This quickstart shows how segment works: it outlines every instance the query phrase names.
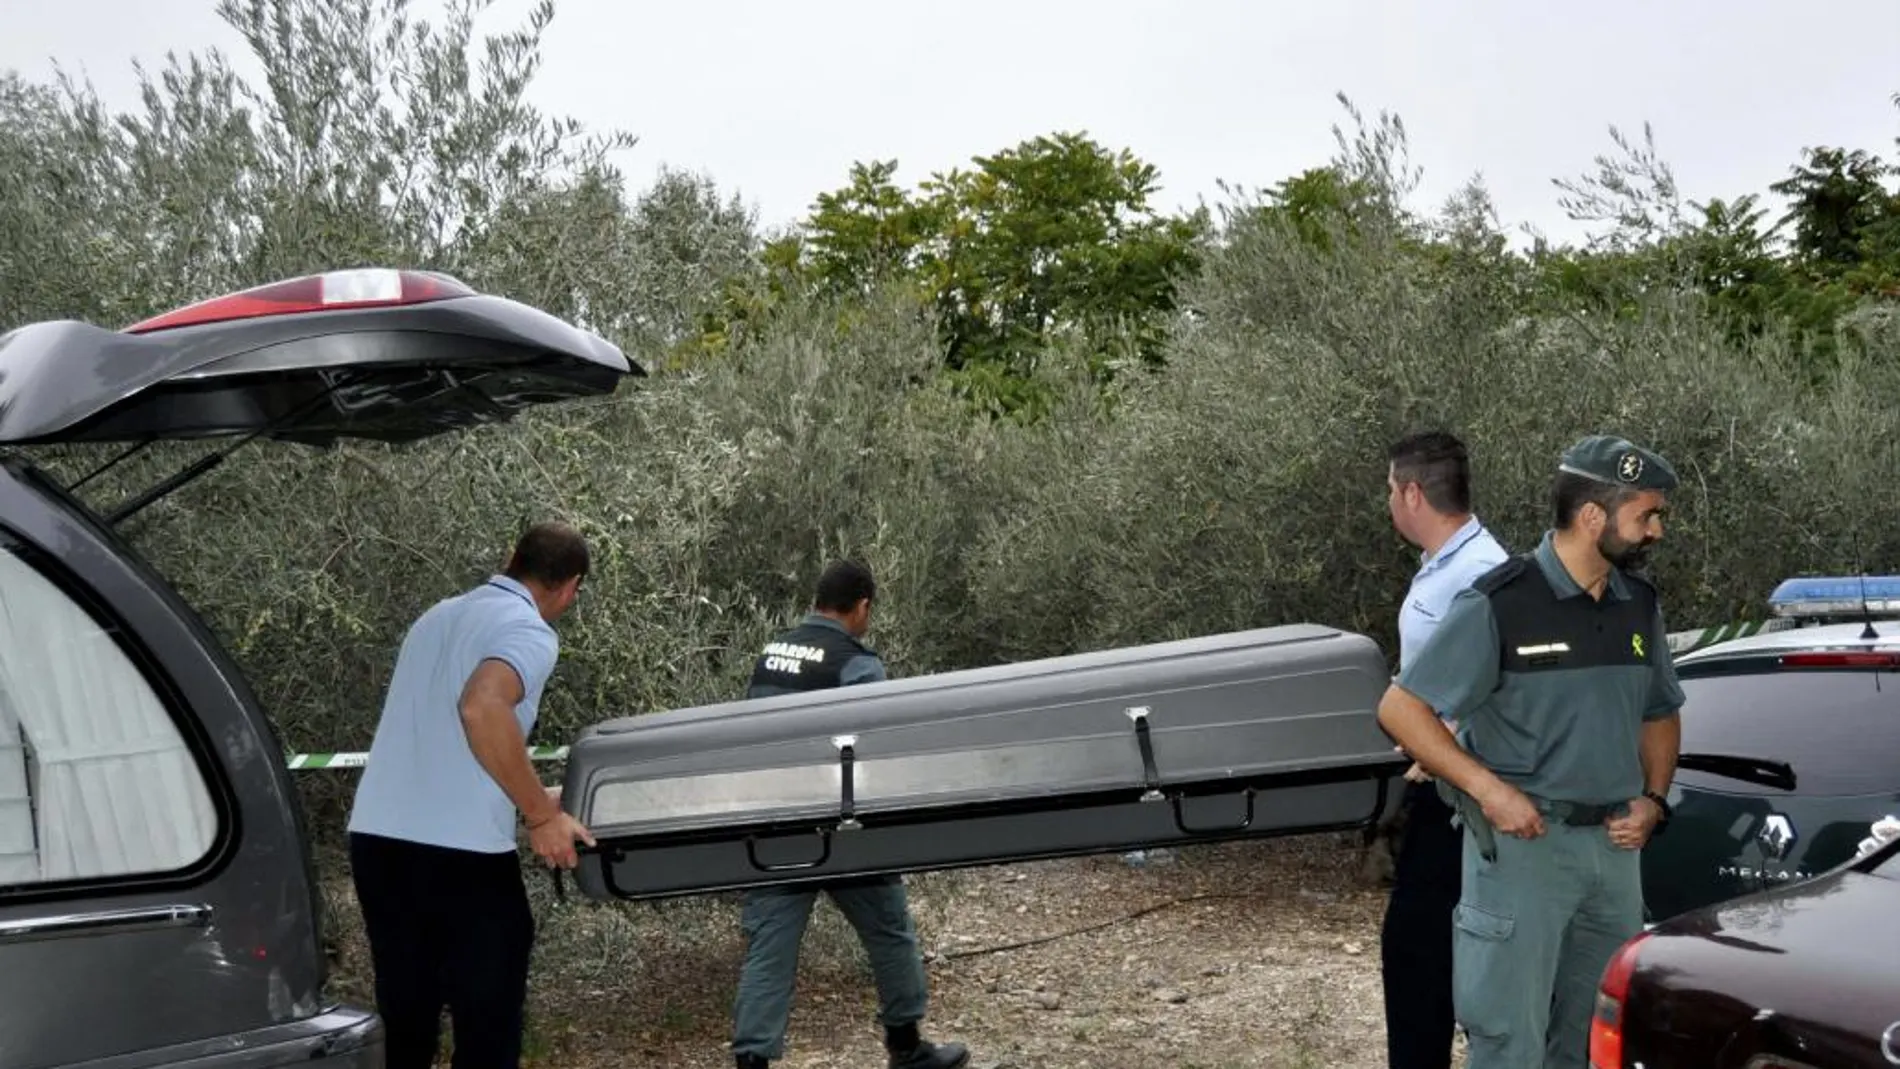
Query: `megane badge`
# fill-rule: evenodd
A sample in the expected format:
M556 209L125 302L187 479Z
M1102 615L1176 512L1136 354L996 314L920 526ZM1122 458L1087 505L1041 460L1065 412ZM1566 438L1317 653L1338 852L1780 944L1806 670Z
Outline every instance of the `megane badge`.
M1778 861L1784 858L1796 839L1796 832L1791 822L1785 815L1778 813L1771 813L1764 820L1757 837L1769 861Z

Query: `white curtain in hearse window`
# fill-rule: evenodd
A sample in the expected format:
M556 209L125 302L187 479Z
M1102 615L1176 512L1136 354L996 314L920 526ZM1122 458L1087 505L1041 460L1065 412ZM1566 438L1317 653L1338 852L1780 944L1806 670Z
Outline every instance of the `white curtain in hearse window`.
M33 811L27 771L28 767L23 731L13 713L4 688L0 688L0 886L37 881L39 865L33 825Z
M215 812L197 766L166 709L131 659L85 610L17 554L0 547L0 867L0 884L121 876L174 870L197 860L209 849L215 830ZM9 784L23 783L29 805L7 804ZM8 725L21 747L6 748ZM32 854L8 854L24 840Z

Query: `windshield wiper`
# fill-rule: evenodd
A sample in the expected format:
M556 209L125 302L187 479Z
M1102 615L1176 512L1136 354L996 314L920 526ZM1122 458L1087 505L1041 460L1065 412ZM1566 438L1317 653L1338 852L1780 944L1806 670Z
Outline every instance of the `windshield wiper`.
M1791 791L1796 789L1796 777L1791 765L1783 762L1721 754L1689 753L1678 756L1678 769L1702 772L1750 783Z

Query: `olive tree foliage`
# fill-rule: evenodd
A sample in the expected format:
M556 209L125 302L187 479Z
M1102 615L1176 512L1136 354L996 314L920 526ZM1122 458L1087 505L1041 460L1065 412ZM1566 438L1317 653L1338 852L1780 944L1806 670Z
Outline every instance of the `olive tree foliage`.
M551 6L540 3L517 29L481 26L486 0L453 0L440 26L412 18L403 0L224 0L218 11L239 31L263 75L249 84L215 51L170 58L157 74L141 72L141 105L116 114L87 86L63 75L43 86L8 73L0 87L0 327L69 316L113 327L191 301L308 272L368 264L438 269L597 330L651 366L727 280L754 270L757 241L750 212L703 177L663 168L649 188L631 191L610 156L634 143L626 134L591 135L527 102ZM124 533L200 606L242 659L293 747L363 746L400 629L426 604L493 568L521 523L548 514L568 515L600 538L610 578L622 521L645 543L693 536L717 485L705 469L722 455L684 424L653 428L638 407L548 412L517 426L405 450L347 445L329 453L254 443L211 474L131 520ZM155 447L86 487L87 500L106 506L186 465L207 446ZM69 480L92 468L108 449L39 449L37 458ZM688 492L698 495L661 523L640 502ZM667 590L692 589L687 569L655 581ZM589 709L637 701L610 688ZM650 481L653 462L692 461ZM626 678L611 666L588 678ZM622 476L644 488L618 494Z
M1395 651L1395 607L1418 556L1392 532L1384 505L1385 445L1413 428L1446 427L1465 438L1473 450L1477 509L1511 550L1529 550L1552 522L1548 490L1561 449L1589 432L1621 433L1663 451L1684 476L1653 571L1672 627L1685 628L1759 615L1763 596L1787 574L1891 569L1900 556L1900 534L1879 518L1880 487L1900 479L1900 348L1892 308L1869 308L1840 327L1855 340L1836 375L1815 385L1786 334L1733 335L1705 296L1686 286L1656 286L1632 294L1626 314L1610 318L1527 306L1528 265L1506 254L1480 186L1468 185L1433 218L1404 207L1403 127L1388 118L1348 140L1330 167L1223 208L1216 250L1181 299L1200 314L1173 337L1167 373L1129 387L1114 415L1042 452L1048 464L1024 500L994 519L982 544L972 596L986 626L1011 656L1033 656L1304 620L1364 630Z
M174 60L155 76L141 71L142 109L117 116L106 111L91 91L63 74L51 85L32 85L10 71L0 78L0 329L36 319L75 317L115 326L230 284L257 244L260 220L242 204L259 158L248 120L237 100L237 81L220 57L214 56Z
M71 315L113 325L229 290L342 266L390 264L448 271L480 288L536 303L636 349L664 343L685 332L703 277L745 271L756 243L749 214L698 177L667 172L643 195L630 199L612 155L636 144L626 132L587 133L574 119L545 116L528 101L543 33L554 15L551 0L536 4L521 27L484 33L478 23L493 0L450 0L440 26L411 16L407 0L219 0L218 12L240 35L263 74L256 85L239 78L216 50L169 59L157 74L141 70L142 107L112 114L90 88L62 75L53 86L32 85L11 74L0 85L0 151L7 191L0 222L9 239L0 255L0 324Z
M264 71L263 85L244 89L261 155L256 208L263 227L253 271L265 279L357 262L398 261L465 273L481 284L498 216L520 229L522 208L562 191L584 201L609 152L634 144L626 132L586 135L576 120L544 116L528 102L527 91L539 67L538 41L554 15L551 0L536 3L523 27L490 35L475 47L476 19L493 0L450 0L442 27L412 18L406 0L219 0L219 15L237 29ZM559 235L570 248L579 230Z
M763 273L759 258L763 247L754 212L735 194L722 196L713 177L662 165L652 185L642 193L623 223L629 254L625 260L626 272L618 280L641 317L633 342L649 353L667 353L698 337L704 319L719 309L724 291L756 283Z

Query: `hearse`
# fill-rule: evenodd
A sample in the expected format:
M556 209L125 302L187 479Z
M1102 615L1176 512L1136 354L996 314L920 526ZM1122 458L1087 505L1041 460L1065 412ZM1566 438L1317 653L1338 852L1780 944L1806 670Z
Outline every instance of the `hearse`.
M117 331L71 320L27 324L0 337L0 447L124 442L127 453L161 440L233 439L227 448L98 515L65 486L15 452L0 461L0 1067L260 1069L317 1063L345 1069L381 1069L383 1028L374 1012L326 996L317 885L283 748L240 669L197 614L115 531L116 524L211 468L246 441L273 439L322 446L346 439L401 443L511 417L528 406L607 394L640 369L607 341L536 310L437 274L369 268L296 278L194 304Z

